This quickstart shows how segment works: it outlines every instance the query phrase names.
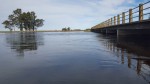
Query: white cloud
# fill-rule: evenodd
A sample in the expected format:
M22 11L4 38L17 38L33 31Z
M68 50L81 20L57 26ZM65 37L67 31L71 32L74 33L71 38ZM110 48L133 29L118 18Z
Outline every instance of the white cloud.
M22 11L32 11L32 10L36 12L38 17L41 18L45 19L45 26L39 29L43 29L47 30L52 29L62 29L60 28L65 27L69 26L73 28L88 28L95 25L100 22L112 17L114 16L112 15L118 15L116 14L123 12L133 6L129 4L135 4L135 1L133 0L78 0L74 1L70 0L29 0L31 1L24 0L17 0L13 1L7 0L0 0L0 1L4 3L0 3L0 11L2 11L0 17L0 22L1 24L3 20L7 19L7 17L11 12L17 8L20 8L24 10ZM4 27L1 25L0 23L0 27Z

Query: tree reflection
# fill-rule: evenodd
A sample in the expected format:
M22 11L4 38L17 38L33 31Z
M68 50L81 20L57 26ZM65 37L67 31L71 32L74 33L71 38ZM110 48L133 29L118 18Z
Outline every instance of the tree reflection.
M101 39L101 38L105 40L104 45L105 43L106 48L115 53L116 53L116 55L120 60L122 64L127 64L128 68L135 70L137 74L138 75L143 78L143 79L149 83L150 83L150 43L149 45L150 41L150 37L148 36L117 36L119 37L115 36L101 35L99 35L100 39Z
M43 45L44 45L42 33L32 32L20 32L18 33L11 33L6 35L6 41L9 45L11 49L16 51L17 52L19 56L24 56L24 52L27 51L33 51L38 49L38 46Z

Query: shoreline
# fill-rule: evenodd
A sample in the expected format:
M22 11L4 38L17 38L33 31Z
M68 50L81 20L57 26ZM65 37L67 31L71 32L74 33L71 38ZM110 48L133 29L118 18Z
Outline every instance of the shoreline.
M58 31L60 30L56 31L48 31L44 30L41 30L37 31L0 31L0 33L8 33L21 32L91 32L89 31L84 30L76 31L60 31L62 30Z

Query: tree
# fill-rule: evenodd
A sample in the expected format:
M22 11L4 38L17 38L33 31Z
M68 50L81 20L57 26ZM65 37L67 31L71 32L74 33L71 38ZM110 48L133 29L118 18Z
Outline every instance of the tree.
M69 32L71 30L69 26L67 29Z
M19 31L23 31L23 29L27 31L27 30L30 31L32 30L33 31L39 27L43 26L44 24L43 25L44 20L42 19L37 19L37 17L34 11L30 12L22 12L22 10L21 9L17 9L12 12L14 13L8 16L8 20L7 20L2 23L5 27L6 28L11 29L12 31L12 27L17 27L21 30Z
M72 29L70 27L66 28L67 27L63 28L62 27L62 31L70 31Z
M2 24L6 26L4 27L7 28L11 31L12 31L12 24L10 23L11 22L7 20L2 23Z
M67 31L67 28L62 28L62 31Z
M34 22L35 23L35 26L37 28L42 26L44 25L43 22L44 21L43 19L37 19ZM34 27L34 26L33 26ZM33 28L34 29L34 28Z

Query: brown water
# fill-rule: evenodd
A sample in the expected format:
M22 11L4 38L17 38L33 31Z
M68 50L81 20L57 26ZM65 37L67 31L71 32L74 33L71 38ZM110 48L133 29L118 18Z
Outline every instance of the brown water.
M0 84L150 84L150 42L149 37L142 36L118 36L120 37L114 36L102 35L90 32L69 32L33 33L0 33L0 45L1 43L0 50Z

